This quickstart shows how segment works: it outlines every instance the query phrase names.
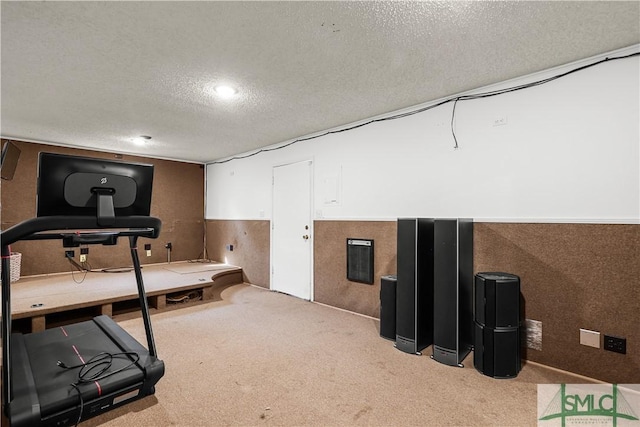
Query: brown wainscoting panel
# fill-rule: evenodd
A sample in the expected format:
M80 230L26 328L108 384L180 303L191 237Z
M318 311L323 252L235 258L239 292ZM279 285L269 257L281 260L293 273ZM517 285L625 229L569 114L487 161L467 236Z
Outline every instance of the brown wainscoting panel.
M167 262L166 243L171 242L173 247L171 257L173 261L193 259L202 256L204 248L204 165L126 155L62 147L19 141L13 141L21 151L14 178L9 181L1 180L2 230L35 216L36 209L37 165L39 151L74 155L154 164L154 177L151 214L162 219L162 230L158 239L140 239L138 244L141 263L145 264ZM64 257L64 251L60 241L25 241L12 245L12 250L22 254L22 276L69 271L71 267ZM93 269L99 268L129 266L131 262L127 239L120 239L117 248L92 245L87 259ZM143 250L145 242L151 244L152 250L150 258ZM79 257L79 248L75 248L77 261Z
M379 318L380 310L380 278L385 275L396 274L396 267L397 225L396 221L314 221L314 300L318 302L366 315ZM374 283L371 285L347 280L346 251L346 238L374 239Z
M515 274L521 277L521 292L524 298L526 319L542 321L542 351L527 349L526 359L612 383L640 383L640 225L582 224L536 224L476 223L474 233L474 271L501 271ZM625 337L627 341L627 355L619 354L578 344L580 327L611 335Z
M604 381L616 383L640 383L640 225L491 223L475 222L474 227L474 272L501 271L520 276L526 318L542 322L542 350L526 349L526 359ZM315 221L314 269L315 301L379 318L380 276L396 273L396 221ZM373 286L346 280L346 241L348 237L371 238L375 240L375 281ZM580 327L627 339L627 354L623 355L578 344Z
M206 220L207 255L210 259L231 264L242 268L245 282L266 288L270 288L270 220ZM233 250L227 249L228 245L233 245Z

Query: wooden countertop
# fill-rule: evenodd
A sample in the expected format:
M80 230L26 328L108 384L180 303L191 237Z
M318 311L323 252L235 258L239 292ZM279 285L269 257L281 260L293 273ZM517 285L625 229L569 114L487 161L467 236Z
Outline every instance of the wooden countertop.
M133 270L126 272L115 273L103 272L85 272L64 273L24 277L11 284L11 301L12 317L16 319L28 317L41 316L51 313L137 298L137 287ZM147 295L151 296L164 294L201 287L207 284L214 285L216 276L222 276L228 273L241 271L240 267L219 263L203 263L182 261L169 263L146 265L142 267L142 275Z

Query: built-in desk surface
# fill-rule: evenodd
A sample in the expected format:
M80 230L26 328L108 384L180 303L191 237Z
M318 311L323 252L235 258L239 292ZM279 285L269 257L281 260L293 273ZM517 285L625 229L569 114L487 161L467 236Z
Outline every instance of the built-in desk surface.
M11 284L11 298L12 320L31 319L30 331L44 330L47 326L47 317L62 313L85 312L94 310L96 314L114 315L114 304L120 303L124 307L135 305L138 300L137 288L134 270L123 272L81 272L53 274L25 277ZM146 292L151 306L160 309L166 307L166 295L193 290L202 290L202 299L211 299L213 285L238 283L242 282L242 269L228 264L191 262L184 261L143 266L142 274Z

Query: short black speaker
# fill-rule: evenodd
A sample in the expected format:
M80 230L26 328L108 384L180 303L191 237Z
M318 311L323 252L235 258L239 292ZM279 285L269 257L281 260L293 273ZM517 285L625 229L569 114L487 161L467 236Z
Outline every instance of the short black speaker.
M515 327L519 326L520 318L520 280L518 276L507 273L498 273L491 272L487 273L478 273L475 277L475 321L487 327L493 328L500 327Z
M21 152L19 148L10 141L7 141L3 147L1 156L0 165L0 175L2 179L9 180L13 179L17 165Z
M474 348L474 365L479 372L495 378L515 378L521 369L520 340L520 321L521 317L520 294L520 278L513 274L497 272L476 273L474 283L474 323L475 327Z
M397 276L393 275L388 275L381 278L380 301L380 335L381 337L395 341L396 339L396 294Z
M496 378L515 378L521 369L520 342L520 328L491 328L475 323L475 332L474 365L477 370L485 375Z

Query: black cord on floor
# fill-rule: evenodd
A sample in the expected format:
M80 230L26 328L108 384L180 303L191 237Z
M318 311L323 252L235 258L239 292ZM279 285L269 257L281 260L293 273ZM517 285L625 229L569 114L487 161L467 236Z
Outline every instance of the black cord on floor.
M97 270L97 272L108 273L127 273L133 271L134 267L110 267L108 268L104 268L100 270Z

